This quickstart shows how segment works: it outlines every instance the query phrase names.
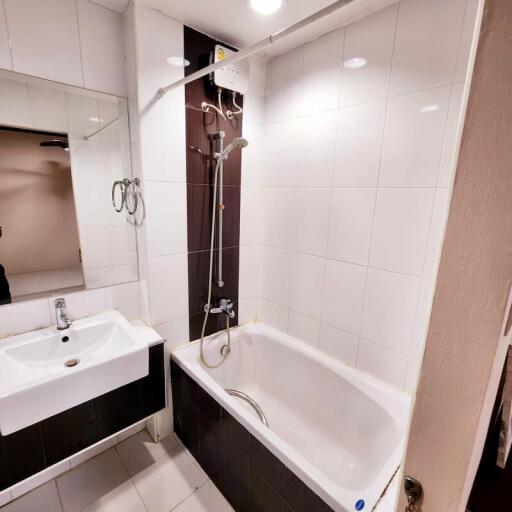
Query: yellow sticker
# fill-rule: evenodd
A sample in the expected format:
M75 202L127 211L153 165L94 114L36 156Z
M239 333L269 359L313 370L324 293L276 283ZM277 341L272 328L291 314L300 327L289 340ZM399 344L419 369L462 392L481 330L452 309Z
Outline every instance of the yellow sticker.
M217 52L217 56L218 60L224 60L225 58L225 53L223 49L222 48L218 48Z

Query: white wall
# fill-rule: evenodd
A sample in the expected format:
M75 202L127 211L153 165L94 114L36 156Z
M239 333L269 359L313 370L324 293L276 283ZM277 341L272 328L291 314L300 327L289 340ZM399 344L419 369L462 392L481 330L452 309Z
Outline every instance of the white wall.
M260 319L305 341L327 353L400 388L414 390L424 343L454 165L454 151L476 0L431 1L405 0L270 61L265 125L267 160L254 165L245 161L243 178L246 216L242 218L242 240L255 242L243 248L240 287L255 296L255 269L259 266ZM354 69L341 64L355 58L366 58L366 66ZM261 218L260 251L257 255L258 222Z
M0 68L55 81L122 96L126 96L124 68L124 53L121 15L87 0L0 0Z

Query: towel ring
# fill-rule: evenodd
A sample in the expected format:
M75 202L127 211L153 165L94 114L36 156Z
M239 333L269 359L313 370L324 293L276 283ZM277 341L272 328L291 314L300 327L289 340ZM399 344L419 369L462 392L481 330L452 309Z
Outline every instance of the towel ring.
M116 180L118 181L114 181L112 188L112 203L114 208L116 212L120 213L123 209L125 205L126 197L125 188L124 190L125 185L124 180ZM121 198L121 203L120 207L117 207L116 196L116 188L118 187L120 188Z
M127 180L128 182L126 186L125 195L126 201L126 209L129 215L133 215L136 213L138 206L138 197L139 193L138 189L140 182L138 178L131 181ZM133 199L133 204L131 209L130 207L128 198L130 194Z

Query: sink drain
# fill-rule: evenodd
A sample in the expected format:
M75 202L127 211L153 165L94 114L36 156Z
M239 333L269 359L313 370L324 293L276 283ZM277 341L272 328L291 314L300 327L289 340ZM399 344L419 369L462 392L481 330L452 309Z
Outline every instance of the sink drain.
M65 364L66 367L73 367L78 365L79 364L79 360L77 359L71 359L65 362Z

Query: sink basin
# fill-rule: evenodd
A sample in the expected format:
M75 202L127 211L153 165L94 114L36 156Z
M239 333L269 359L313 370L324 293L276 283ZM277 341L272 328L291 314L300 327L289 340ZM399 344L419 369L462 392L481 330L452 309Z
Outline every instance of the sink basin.
M118 311L111 311L73 322L71 327L61 332L52 327L8 338L0 342L0 433L5 436L147 375L149 370L147 342L138 335L136 330Z

